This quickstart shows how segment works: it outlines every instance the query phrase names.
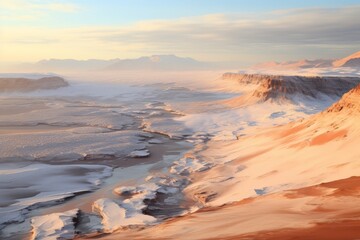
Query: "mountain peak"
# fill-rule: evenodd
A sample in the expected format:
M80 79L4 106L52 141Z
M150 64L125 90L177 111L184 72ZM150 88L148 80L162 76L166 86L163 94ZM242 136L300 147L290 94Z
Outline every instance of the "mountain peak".
M360 68L360 50L348 56L338 60L332 59L318 59L312 60L304 59L296 61L276 62L267 62L254 65L251 69L263 71L267 71L280 70L280 71L287 70L300 70L304 69L327 68L336 68L345 67Z
M333 66L336 67L349 67L360 66L360 51L357 52L352 54L346 57L333 62Z

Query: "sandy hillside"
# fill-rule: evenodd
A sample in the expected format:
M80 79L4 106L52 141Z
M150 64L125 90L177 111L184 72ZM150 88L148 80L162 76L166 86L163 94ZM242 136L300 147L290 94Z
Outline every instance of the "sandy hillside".
M187 196L205 207L198 211L163 223L156 227L133 233L123 232L104 239L116 239L124 235L133 239L182 239L185 235L187 239L315 239L355 239L360 237L359 227L359 187L360 151L358 145L360 134L360 85L343 96L341 100L322 112L304 120L265 130L255 136L244 137L236 141L219 143L210 141L207 146L207 150L194 153L194 157L211 162L214 166L209 170L193 174L192 183L185 190Z

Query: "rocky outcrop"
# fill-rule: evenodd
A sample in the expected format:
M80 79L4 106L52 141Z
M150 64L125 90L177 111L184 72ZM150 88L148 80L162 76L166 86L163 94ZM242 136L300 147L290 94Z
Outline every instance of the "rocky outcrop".
M232 73L228 72L223 74L222 77L223 80L229 80L236 81L240 84L242 85L245 84L250 84L257 85L261 84L264 80L271 79L270 76L271 75L252 74L246 74Z
M348 112L354 114L359 114L360 112L360 83L359 85L344 95L339 101L334 104L329 108L328 108L326 112L340 113L341 112Z
M53 89L57 89L63 87L69 86L69 83L61 77L52 76L50 77L44 77L39 79L19 78L0 78L0 92L29 92L39 90Z
M255 90L247 95L247 99L251 99L254 101L275 101L292 100L296 96L304 96L314 98L318 98L321 94L331 96L339 97L360 83L360 78L352 77L320 77L316 76L312 77L304 76L280 76L272 75L250 74L243 74L227 73L223 75L223 79L228 79L237 81L242 85L256 85Z

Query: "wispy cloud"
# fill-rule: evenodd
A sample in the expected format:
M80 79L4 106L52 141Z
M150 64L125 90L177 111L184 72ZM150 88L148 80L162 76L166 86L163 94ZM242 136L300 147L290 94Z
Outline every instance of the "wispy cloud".
M50 16L54 13L75 13L79 11L80 7L76 5L71 3L54 1L46 0L41 1L31 0L0 0L0 18L2 22L0 25L13 22L27 23L27 21L32 21L36 20L41 19L47 16Z
M141 22L131 26L123 27L116 27L101 29L80 30L81 34L90 38L93 37L103 41L128 42L137 42L160 43L166 42L180 44L185 40L207 39L211 42L218 42L226 44L236 44L240 43L247 44L313 44L355 44L360 43L360 6L355 6L350 8L332 9L298 9L278 12L274 12L258 17L244 18L240 15L221 15L179 19L171 21L151 21Z
M0 3L0 8L4 10L17 10L15 11L22 10L22 11L41 10L56 11L63 12L75 12L79 10L78 6L74 4L65 2L46 0L38 1L40 0L2 0Z
M57 55L37 56L41 58L60 57L73 58L101 58L130 57L149 54L164 53L171 53L199 58L206 60L230 60L250 63L268 60L270 56L279 60L303 57L315 58L319 56L324 57L336 56L360 49L360 6L354 6L334 9L330 8L294 9L271 12L260 15L218 14L187 18L182 18L169 21L161 20L144 21L125 26L85 27L61 29L34 29L26 31L19 28L10 30L5 42L14 46L21 44L21 39L30 39L35 43L44 43L33 49L67 48L67 51L58 51ZM47 51L38 51L44 53Z

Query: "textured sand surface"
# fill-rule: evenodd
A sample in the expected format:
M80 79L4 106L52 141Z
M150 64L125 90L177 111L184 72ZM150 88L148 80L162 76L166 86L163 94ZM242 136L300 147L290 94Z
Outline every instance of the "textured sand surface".
M184 189L187 196L202 205L201 209L190 214L167 221L155 227L136 232L123 232L103 239L114 239L124 236L134 239L180 239L185 236L189 239L315 239L357 239L360 235L358 224L360 209L359 183L360 153L358 146L360 136L359 85L342 97L339 101L320 113L305 119L278 127L265 129L254 135L242 137L235 141L216 142L210 141L205 149L194 153L196 158L213 165L208 171L192 173L192 183Z

